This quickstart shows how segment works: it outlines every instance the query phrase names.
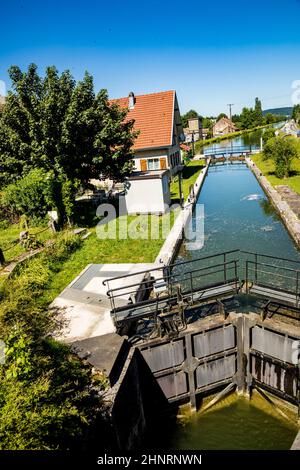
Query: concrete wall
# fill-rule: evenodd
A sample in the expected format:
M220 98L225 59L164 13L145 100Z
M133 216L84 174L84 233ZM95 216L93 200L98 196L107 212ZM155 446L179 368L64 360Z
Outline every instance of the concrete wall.
M146 433L156 426L161 418L161 411L166 409L168 405L167 401L138 349L131 351L125 366L118 382L112 390L115 395L111 412L111 421L113 426L117 448L121 450L133 450L139 448L143 443Z
M180 246L184 237L184 230L187 225L191 219L194 207L203 184L210 164L210 159L209 159L206 166L202 169L193 187L194 199L190 196L187 201L186 201L182 210L178 215L171 230L168 235L160 251L155 260L155 264L160 265L164 265L171 264L174 260Z
M136 179L130 181L130 187L125 195L127 214L143 213L165 213L166 209L165 205L169 205L171 200L167 173L160 178Z
M277 211L280 215L287 229L297 245L300 246L300 222L295 213L291 209L287 203L288 202L283 201L280 195L276 190L262 174L260 170L250 158L246 158L245 160L248 166L254 174L262 187L270 199L273 205Z

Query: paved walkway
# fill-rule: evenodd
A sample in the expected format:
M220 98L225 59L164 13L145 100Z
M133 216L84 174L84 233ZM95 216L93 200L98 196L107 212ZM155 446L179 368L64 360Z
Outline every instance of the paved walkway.
M115 328L110 313L111 306L107 293L108 287L103 285L103 280L119 276L124 276L128 274L137 273L130 278L130 284L140 283L143 279L145 274L138 274L139 271L144 271L150 269L155 269L155 264L121 264L90 264L72 281L52 303L49 307L54 307L60 310L65 326L59 336L59 339L69 343L107 334L115 332ZM122 288L122 286L129 283L128 279L121 278L110 282L109 288ZM128 289L122 294L116 301L116 307L129 303Z

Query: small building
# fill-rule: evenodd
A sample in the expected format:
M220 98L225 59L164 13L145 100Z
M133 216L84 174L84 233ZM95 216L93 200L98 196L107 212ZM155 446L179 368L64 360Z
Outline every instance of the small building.
M169 170L171 175L177 174L181 165L181 159L180 144L184 139L179 108L175 90L142 95L136 95L132 92L125 98L110 100L111 103L116 103L129 110L127 118L135 121L134 128L140 132L133 145L135 166L135 171L141 172L145 172L161 170Z
M188 143L195 141L201 140L203 139L202 128L202 124L201 120L198 116L197 118L192 118L188 120L188 127L184 129L185 141Z
M228 134L237 131L237 129L232 120L226 117L223 117L220 119L214 124L213 129L213 135L214 137Z
M125 185L125 198L127 213L130 214L149 214L147 213L161 214L165 213L171 201L170 190L170 170L151 170L149 171L134 171L126 180Z

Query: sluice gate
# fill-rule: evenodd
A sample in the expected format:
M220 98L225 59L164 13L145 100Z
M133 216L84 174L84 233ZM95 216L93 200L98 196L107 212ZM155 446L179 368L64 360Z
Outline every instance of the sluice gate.
M126 335L130 344L140 352L169 403L190 402L193 409L197 409L197 402L200 397L232 385L239 393L249 395L253 388L264 389L299 406L300 393L298 348L300 337L300 287L299 283L300 263L288 259L235 250L138 273L139 281L134 283L134 274L122 279L121 287L114 287L114 282L118 277L105 281L111 303L111 313L119 334ZM131 300L120 306L120 299L124 295Z

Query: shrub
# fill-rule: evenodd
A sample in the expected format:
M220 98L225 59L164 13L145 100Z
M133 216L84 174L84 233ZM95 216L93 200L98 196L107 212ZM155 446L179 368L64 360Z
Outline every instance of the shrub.
M53 180L50 174L41 169L33 169L28 174L18 181L16 183L8 185L3 192L1 200L2 205L10 208L14 214L20 216L24 214L31 219L39 219L44 218L47 213L52 207L52 190Z
M276 137L268 140L264 147L263 156L264 160L271 159L275 162L275 173L278 178L288 177L290 172L293 158L297 157L298 153L295 144L291 138L280 137Z

